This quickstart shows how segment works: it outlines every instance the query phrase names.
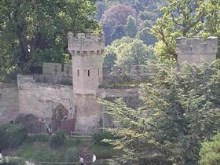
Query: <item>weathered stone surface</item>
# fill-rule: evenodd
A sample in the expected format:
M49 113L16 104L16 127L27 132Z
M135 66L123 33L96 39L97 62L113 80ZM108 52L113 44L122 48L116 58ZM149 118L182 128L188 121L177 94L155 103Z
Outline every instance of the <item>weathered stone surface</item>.
M46 84L42 83L38 83L33 80L33 77L28 79L24 76L19 76L18 81L18 91L19 109L19 113L28 114L30 113L35 115L36 116L41 119L45 119L46 123L50 124L52 116L53 109L60 104L62 104L68 111L68 118L72 117L74 113L72 109L73 104L72 87L73 86L58 85Z
M6 123L12 120L14 120L17 115L19 110L18 103L18 93L17 89L16 84L0 84L0 124L2 123Z
M181 37L176 39L176 51L178 60L178 64L182 64L182 63L186 62L190 64L196 64L203 63L205 62L210 63L216 59L216 57L218 41L217 37L210 37L205 40L200 37L196 37L190 38Z
M16 117L15 121L15 124L21 124L27 129L28 133L39 133L46 132L46 126L44 120L42 120L32 114L20 114Z

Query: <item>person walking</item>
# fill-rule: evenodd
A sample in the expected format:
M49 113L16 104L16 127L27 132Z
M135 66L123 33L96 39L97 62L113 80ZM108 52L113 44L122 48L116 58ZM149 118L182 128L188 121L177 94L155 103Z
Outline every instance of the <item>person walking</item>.
M93 154L92 160L93 164L96 160L96 155Z
M3 163L3 158L2 153L0 148L0 163Z
M81 156L79 160L80 165L84 165L84 160Z

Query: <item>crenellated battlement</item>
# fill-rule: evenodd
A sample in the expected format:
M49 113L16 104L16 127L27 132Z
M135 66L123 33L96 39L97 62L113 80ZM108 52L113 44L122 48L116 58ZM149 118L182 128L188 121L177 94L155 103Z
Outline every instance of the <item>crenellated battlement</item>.
M194 37L192 38L180 37L176 39L176 50L178 61L178 63L186 62L189 63L194 63L209 62L207 63L214 61L216 58L217 48L218 42L218 38L216 37L210 37L206 39L202 39L201 37Z
M102 34L88 33L75 33L69 32L68 35L68 49L71 55L86 55L95 54L100 55L98 54L103 54L105 45L104 44L104 38Z

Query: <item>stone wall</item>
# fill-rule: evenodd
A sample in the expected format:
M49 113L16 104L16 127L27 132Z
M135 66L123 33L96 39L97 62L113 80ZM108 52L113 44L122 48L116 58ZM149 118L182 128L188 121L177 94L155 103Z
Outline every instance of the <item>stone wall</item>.
M58 105L62 104L68 111L68 118L72 118L74 114L74 112L72 109L73 102L72 91L72 86L46 84L44 83L38 83L34 80L33 76L26 76L18 75L17 78L18 93L19 103L19 113L25 114L29 114L30 113L36 116L41 119L45 119L45 121L49 123L52 117L52 110L56 108Z
M53 63L43 63L43 75L56 75L61 76L72 77L72 66L71 64L67 64Z
M176 39L176 51L178 60L178 64L180 64L186 62L190 64L199 64L205 62L210 63L216 60L216 56L217 50L218 41L217 37L210 37L206 39L202 39L201 37L197 37L189 38L181 37Z
M101 106L98 102L98 97L97 99L96 95L88 94L83 95L81 94L77 94L75 95L74 96L74 107L77 115L76 116L76 125L75 129L77 133L78 132L84 134L90 134L97 131L101 126L101 124L100 122L102 118L102 111Z
M0 84L0 124L9 122L10 121L15 119L16 115L17 115L19 110L18 105L18 94L16 84Z

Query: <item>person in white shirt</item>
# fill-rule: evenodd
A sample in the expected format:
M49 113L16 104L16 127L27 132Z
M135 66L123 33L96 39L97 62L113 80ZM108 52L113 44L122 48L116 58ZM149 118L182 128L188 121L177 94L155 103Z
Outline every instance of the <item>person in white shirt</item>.
M93 154L92 160L93 164L96 160L96 155Z
M80 165L84 165L84 160L81 156L79 161Z
M1 148L0 150L0 163L3 163L3 157L1 152Z

